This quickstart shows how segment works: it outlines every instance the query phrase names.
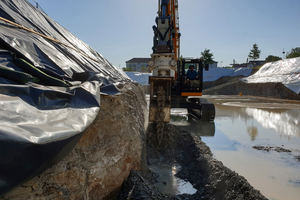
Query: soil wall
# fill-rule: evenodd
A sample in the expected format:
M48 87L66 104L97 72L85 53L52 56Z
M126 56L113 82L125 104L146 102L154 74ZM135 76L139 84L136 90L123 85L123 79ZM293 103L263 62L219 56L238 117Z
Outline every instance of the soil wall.
M144 123L146 104L142 87L129 83L118 86L121 91L121 95L110 96L102 95L100 112L92 125L86 131L84 135L73 151L65 158L57 164L18 188L7 195L2 199L109 199L121 186L125 178L127 178L131 169L140 170L145 162L143 157L145 136Z
M214 82L205 83L204 85L204 89L203 94L206 95L239 95L240 93L243 95L247 95L267 97L272 97L284 99L296 100L300 100L300 95L292 91L286 87L281 83L245 83L239 80L241 77L234 78L228 77L220 79Z

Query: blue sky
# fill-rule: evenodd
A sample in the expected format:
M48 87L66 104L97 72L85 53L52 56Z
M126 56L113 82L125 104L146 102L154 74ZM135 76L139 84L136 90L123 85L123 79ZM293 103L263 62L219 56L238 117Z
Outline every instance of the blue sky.
M254 43L258 44L261 54L259 59L263 60L269 55L273 55L282 57L283 48L287 51L294 47L300 47L300 0L294 0L179 0L179 9L180 31L182 35L181 42L180 54L186 57L200 57L200 53L206 48L211 50L214 55L214 60L218 61L220 66L228 66L234 58L238 64L245 62ZM153 34L152 27L155 23L155 17L157 16L158 0L90 0L86 1L80 0L35 0L49 16L71 32L77 37L95 49L117 67L125 67L125 61L129 60L134 57L150 57L153 38ZM28 1L36 5L32 0Z

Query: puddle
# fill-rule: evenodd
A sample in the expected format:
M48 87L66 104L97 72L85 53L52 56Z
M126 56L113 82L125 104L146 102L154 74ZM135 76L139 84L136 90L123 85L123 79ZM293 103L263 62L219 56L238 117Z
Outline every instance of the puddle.
M300 167L300 161L296 158L300 157L300 101L292 101L262 98L237 96L208 96L207 98L216 105L216 117L214 123L200 122L187 118L172 118L171 123L184 129L194 134L202 139L210 148L214 154L215 158L223 162L223 164L246 178L252 186L259 190L269 199L299 199L300 193L300 175L299 171ZM173 115L186 115L186 110L181 113L178 109L170 112ZM252 148L254 146L261 146L270 149L270 151L262 151ZM275 150L279 148L287 149L292 152L278 151Z
M159 166L155 165L152 165L148 167L157 174L159 174L158 181L155 185L160 191L166 194L176 195L185 194L191 194L191 195L197 192L197 191L192 185L190 182L186 181L175 176L178 171L182 168L178 165L163 165Z

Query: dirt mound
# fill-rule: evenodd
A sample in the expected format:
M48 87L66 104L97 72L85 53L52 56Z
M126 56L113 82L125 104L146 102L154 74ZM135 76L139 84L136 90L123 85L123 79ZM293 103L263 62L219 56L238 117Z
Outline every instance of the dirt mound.
M201 140L191 134L172 125L166 125L165 132L168 132L172 139L173 140L165 140L164 143L168 144L168 148L163 150L159 150L154 146L147 145L147 162L149 169L142 171L136 171L132 170L130 175L123 184L117 199L203 199L266 199L261 193L250 185L245 178L232 171L226 167L221 162L214 159L211 150ZM156 173L150 170L154 166L164 166L168 165L181 165L175 176L183 180L190 182L196 191L194 194L181 194L173 195L160 192L154 185L154 184L158 182L158 178L161 174ZM148 130L147 135L152 131L156 131L152 124L150 124ZM162 183L166 185L173 183L167 182Z
M121 186L125 178L130 174L130 170L134 169L138 170L142 168L144 163L142 153L144 150L145 131L144 126L144 112L146 108L146 103L144 99L144 95L140 87L130 83L117 85L120 91L120 95L101 95L101 108L96 118L91 126L86 130L84 135L71 153L60 162L16 189L1 199L5 200L18 199L53 199L57 200L68 199L109 199Z
M208 82L204 82L203 85L203 90L204 90L214 87L225 84L229 83L233 83L237 82L241 79L245 77L243 76L239 76L235 77L222 77L215 81Z
M272 97L284 99L296 100L300 100L300 95L292 91L286 87L281 83L246 83L239 80L243 77L225 77L216 81L204 83L204 87L203 94L206 95L239 95L240 93L243 95L259 96L268 97Z

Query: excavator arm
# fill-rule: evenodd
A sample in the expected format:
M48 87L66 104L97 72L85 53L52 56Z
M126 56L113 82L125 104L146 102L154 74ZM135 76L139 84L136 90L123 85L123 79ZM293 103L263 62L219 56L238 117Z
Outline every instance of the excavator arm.
M202 60L198 59L186 60L185 59L179 60L180 48L179 18L178 14L178 0L158 0L158 15L155 20L156 25L153 26L154 35L153 40L153 44L151 57L151 61L148 62L148 66L153 75L149 77L150 91L149 121L157 123L157 134L158 140L162 137L163 129L165 123L170 121L170 113L171 107L177 107L186 108L199 118L199 119L206 114L201 112L208 110L209 116L204 119L214 120L214 105L198 97L202 95L203 75L203 65ZM187 64L195 66L199 76L198 80L188 81L186 79ZM201 113L198 116L197 113Z

